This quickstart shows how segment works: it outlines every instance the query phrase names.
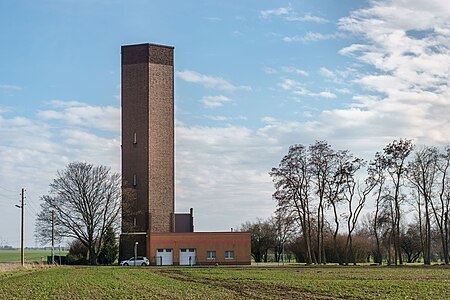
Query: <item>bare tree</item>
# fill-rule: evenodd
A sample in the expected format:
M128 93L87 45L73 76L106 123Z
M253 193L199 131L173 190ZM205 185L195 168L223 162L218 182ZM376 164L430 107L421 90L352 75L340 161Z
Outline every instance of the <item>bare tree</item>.
M375 153L375 159L369 163L368 174L368 179L377 184L377 188L375 192L375 209L373 221L373 233L375 238L376 246L374 255L374 259L375 263L382 264L383 255L381 249L379 233L379 218L381 206L382 200L383 202L385 183L386 179L382 156L380 152Z
M333 157L334 167L334 175L331 181L328 182L327 195L327 205L332 208L333 212L334 225L333 236L333 248L335 259L339 264L343 263L338 249L337 240L338 235L340 226L340 218L338 212L338 206L343 200L343 192L344 192L346 183L349 178L347 175L348 167L354 157L346 150L342 151L337 151Z
M276 230L271 222L265 220L257 219L257 221L253 223L251 222L247 222L241 225L240 231L251 232L251 252L252 256L256 262L268 262L268 256L269 250L275 248L276 244Z
M345 256L345 264L348 264L349 260L349 253L353 264L356 264L355 257L353 252L352 235L358 223L360 214L365 205L367 198L374 188L377 186L378 182L376 178L370 176L365 180L364 184L360 184L356 179L356 173L366 164L362 159L351 156L351 158L344 167L345 188L344 193L345 199L348 205L348 212L346 216L347 222L347 237L344 254ZM357 198L357 202L355 204L355 198Z
M400 244L401 248L406 255L407 263L413 263L417 261L422 253L422 246L419 228L419 223L409 223L406 232L402 233L400 240Z
M318 256L317 261L319 264L326 263L326 258L324 244L324 238L325 216L324 211L326 203L327 190L334 174L333 172L335 152L326 141L315 141L317 142L309 147L312 175L315 179L316 189L316 194L318 198L317 215L316 213L317 225L317 252Z
M316 263L316 259L312 250L312 234L311 197L312 181L309 162L308 153L306 149L303 145L298 144L290 147L287 155L284 156L277 168L273 168L269 174L272 178L276 190L272 197L277 201L278 208L292 213L295 219L299 222L303 239L306 264Z
M285 247L289 240L293 238L295 231L294 225L295 219L294 212L283 207L281 207L276 210L275 215L268 220L272 225L274 229L276 234L275 239L275 247L274 251L275 257L275 261L278 262L280 261L280 257L284 254ZM284 256L283 259L284 262Z
M383 158L386 169L392 181L393 196L388 199L392 200L391 206L392 210L392 235L394 250L394 265L402 264L401 250L399 244L402 199L404 198L401 193L401 187L403 184L403 180L407 171L407 159L413 148L412 140L406 139L400 139L399 141L395 140L384 148Z
M438 150L434 147L423 147L414 152L414 160L409 163L408 168L408 178L418 192L419 202L421 196L424 200L425 216L425 231L424 254L424 263L429 265L431 262L431 217L430 208L433 208L438 224L440 224L437 215L435 207L434 208L432 200L433 194L433 188L437 174Z
M57 176L50 185L50 194L42 197L41 211L38 215L36 233L44 244L51 238L49 227L51 229L51 211L53 211L59 235L79 240L87 248L89 263L95 265L97 261L97 257L101 248L105 234L108 228L118 229L122 195L121 188L121 179L119 174L110 172L110 168L79 162L69 163L65 170L57 171Z
M446 147L442 153L438 157L438 168L440 177L438 181L438 191L437 204L432 203L432 208L434 212L439 228L440 232L443 251L444 260L445 264L449 264L449 242L450 234L449 230L450 222L450 177L450 147Z

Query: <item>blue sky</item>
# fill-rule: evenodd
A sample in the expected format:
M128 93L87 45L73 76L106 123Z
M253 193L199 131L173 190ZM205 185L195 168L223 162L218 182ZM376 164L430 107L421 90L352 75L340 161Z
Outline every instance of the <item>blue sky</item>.
M175 46L176 152L176 205L179 212L194 207L196 230L228 230L248 220L270 216L276 206L270 196L274 189L267 172L276 165L292 143L308 144L325 138L337 149L347 149L367 159L393 139L404 137L412 138L419 144L445 145L450 143L448 111L450 107L448 80L450 61L450 6L445 0L333 1L113 1L91 0L0 1L0 243L19 245L20 212L16 207L21 187L27 188L26 245L34 246L34 217L39 208L39 197L48 191L48 185L58 169L73 161L84 161L111 166L113 170L120 171L120 45L148 42Z

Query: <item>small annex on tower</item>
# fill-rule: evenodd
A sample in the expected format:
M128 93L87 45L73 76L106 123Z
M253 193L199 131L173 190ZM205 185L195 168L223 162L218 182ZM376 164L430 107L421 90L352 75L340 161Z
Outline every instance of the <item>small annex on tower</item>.
M134 256L135 246L139 256L147 256L152 265L251 264L251 240L250 233L242 232L194 232L193 209L188 213L175 214L174 163L174 47L147 43L122 46L121 52L122 60L121 80L122 96L122 161L123 194L122 231L120 238L119 261Z

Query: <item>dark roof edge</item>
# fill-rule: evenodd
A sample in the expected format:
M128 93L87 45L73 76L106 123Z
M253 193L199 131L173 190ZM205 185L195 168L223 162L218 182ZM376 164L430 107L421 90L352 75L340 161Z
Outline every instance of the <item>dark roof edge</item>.
M143 46L145 45L150 46L164 47L165 48L173 49L176 47L172 46L165 45L153 43L141 43L139 44L135 44L123 45L121 46L122 48L126 47Z

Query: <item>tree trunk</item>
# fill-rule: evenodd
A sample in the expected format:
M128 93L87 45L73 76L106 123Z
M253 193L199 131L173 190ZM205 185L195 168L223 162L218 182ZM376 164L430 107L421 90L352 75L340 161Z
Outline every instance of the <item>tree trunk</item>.
M303 237L304 248L305 254L305 261L308 265L312 263L311 253L310 238L307 227L307 224L305 224L305 218L303 218L303 222L301 222Z
M88 254L89 258L88 256L89 264L92 265L97 265L97 255L96 255L94 247L91 246L88 251Z
M449 237L448 226L449 222L448 217L448 213L446 213L446 217L444 219L444 224L445 222L444 229L444 260L445 264L449 264Z
M391 265L392 263L392 252L391 254L392 250L392 230L389 234L388 252L388 265Z
M322 246L321 242L322 242L321 236L322 232L321 225L321 215L322 199L320 199L320 202L318 207L317 222L317 252L318 256L317 263L320 264L322 263Z
M376 202L376 208L374 220L374 233L376 241L376 252L374 256L374 262L379 264L380 266L382 263L382 256L380 246L380 242L378 234L378 221L379 207L381 198L382 188L382 184L380 184L380 185Z
M424 264L429 265L431 264L431 228L428 205L427 201L425 199L425 243L424 260Z
M334 215L334 219L336 227L335 231L333 233L333 249L336 260L339 264L340 265L342 265L342 263L337 246L337 237L339 229L339 221L337 212L336 205L333 201L332 203Z

